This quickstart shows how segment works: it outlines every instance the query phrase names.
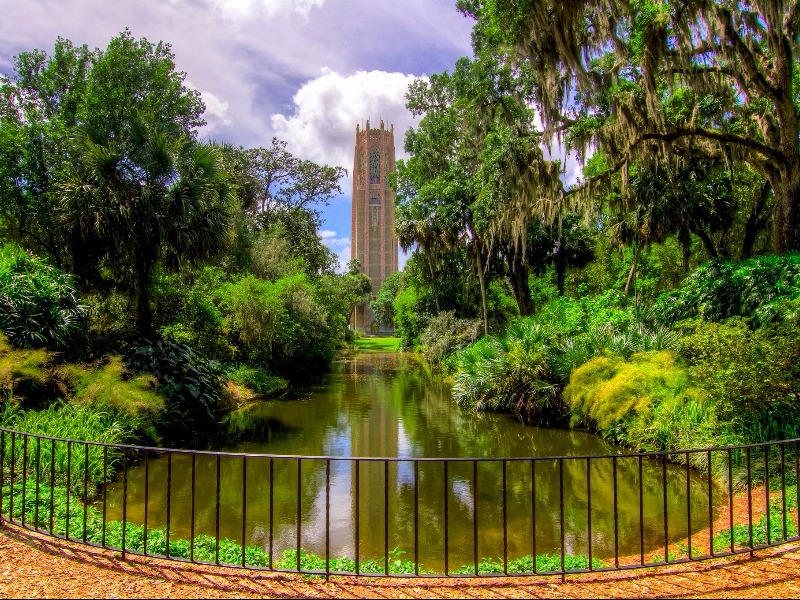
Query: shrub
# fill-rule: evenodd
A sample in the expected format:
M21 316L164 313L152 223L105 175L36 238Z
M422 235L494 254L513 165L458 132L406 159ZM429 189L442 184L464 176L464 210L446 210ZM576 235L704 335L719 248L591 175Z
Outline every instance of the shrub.
M420 341L425 358L429 363L438 364L443 362L446 357L458 349L477 340L482 331L482 322L478 320L459 319L455 315L455 311L446 311L432 317L420 337Z
M768 256L740 261L713 260L699 268L683 281L682 289L660 296L653 309L665 323L672 323L686 318L699 317L709 321L717 321L736 316L751 318L754 325L763 325L780 317L781 301L800 297L800 254L790 254L783 256Z
M617 354L607 353L590 360L572 373L569 383L564 390L564 399L571 411L573 425L585 425L596 430L608 439L640 449L649 451L675 449L675 437L650 434L657 412L661 418L670 413L674 422L678 414L691 410L697 413L697 405L705 406L704 394L699 390L691 386L688 369L680 364L675 353L671 351L633 353L629 360ZM701 427L705 430L707 423L713 420L713 413L701 411L702 421L692 423L693 428Z
M0 394L7 401L20 401L28 393L41 392L48 382L50 378L48 367L54 358L51 352L39 349L35 350L20 350L12 348L5 337L0 334Z
M725 424L731 443L751 443L793 438L800 435L800 419L797 414L800 407L800 365L797 358L800 354L800 318L790 317L781 322L752 331L745 320L736 317L716 324L698 320L685 322L680 325L687 335L683 338L684 354L690 363L693 376L707 391L711 400L718 408L720 421Z
M215 361L208 361L197 355L188 346L160 340L155 342L148 342L134 349L126 358L127 366L137 372L149 373L158 380L160 393L166 397L166 406L160 427L168 441L180 443L208 441L207 432L214 429L223 411L222 401L221 368Z
M86 344L86 307L78 301L75 285L71 276L64 274L41 259L12 245L0 247L0 329L14 346L22 348L48 348L74 352L82 350Z
M288 388L288 383L286 379L273 375L261 368L241 365L227 372L230 379L236 383L252 390L259 395L266 397L272 397L284 394Z

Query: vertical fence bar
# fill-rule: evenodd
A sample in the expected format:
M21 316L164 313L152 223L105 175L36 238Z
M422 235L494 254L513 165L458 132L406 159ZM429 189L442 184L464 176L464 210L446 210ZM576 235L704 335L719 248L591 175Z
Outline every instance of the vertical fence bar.
M730 548L730 552L734 554L735 548L733 530L734 526L733 487L732 453L730 447L727 451L728 483L728 506L729 516Z
M685 452L686 470L686 497L687 519L687 536L688 556L689 560L692 560L692 535L691 531L692 527L691 514L691 482L690 459L690 452Z
M798 451L798 444L796 441L794 444L795 468L795 501L797 514L796 515L797 522L796 535L800 537L800 454Z
M36 484L35 491L34 526L35 530L39 532L39 513L40 491L41 465L41 438L37 436L36 439L36 456L35 460L36 464L35 475ZM2 477L0 477L0 487L2 487ZM84 530L86 529L85 525L86 525L84 520ZM86 541L84 535L84 542Z
M195 530L196 492L196 455L192 452L191 467L191 478L190 501L190 562L194 562Z
M297 491L296 508L297 512L296 533L296 565L297 571L301 571L301 548L302 526L302 459L298 458L297 461Z
M564 513L564 479L563 458L558 458L559 474L559 515L560 537L560 553L561 577L562 583L565 579L565 532Z
M668 514L668 491L667 468L667 456L665 453L662 457L662 501L664 545L664 562L669 564L669 537Z
M384 540L384 571L387 576L389 573L389 557L388 553L389 541L389 464L388 460L384 459Z
M11 522L14 522L14 499L15 491L14 487L15 483L16 457L16 435L12 430L11 435L11 454L10 477L9 511L9 518Z
M107 505L108 470L108 447L104 443L103 448L103 488L102 511L102 519L101 546L105 548L106 546L106 527Z
M217 454L216 457L216 479L215 502L215 563L219 565L220 543L220 504L221 482L221 455Z
M638 455L638 476L639 498L639 537L640 559L640 565L644 565L644 509L643 486L643 469L642 456Z
M479 560L478 555L479 551L478 520L478 461L473 459L472 462L473 474L473 550L474 572L476 577L478 574L478 566Z
M753 557L753 522L752 499L752 474L751 451L750 445L746 449L746 467L747 487L748 509L748 542L750 550L750 556Z
M586 478L587 486L587 543L588 565L589 571L593 570L592 534L592 499L591 476L591 458L587 456L586 463L586 470L587 474Z
M167 458L167 474L166 507L166 513L165 550L167 559L170 559L170 541L171 519L171 499L172 491L171 487L172 481L172 461L173 453L168 451Z
M414 460L414 512L414 552L415 574L417 577L419 574L419 461Z
M50 501L49 505L50 513L49 532L52 536L54 528L54 513L55 497L54 492L56 480L56 472L55 468L56 464L55 457L55 448L56 444L55 439L51 439L51 462L50 485Z
M537 554L536 531L536 462L533 458L531 461L531 529L532 537L531 541L532 557L532 570L535 575L537 572Z
M149 525L148 521L149 493L149 457L150 453L149 450L144 450L144 503L143 526L143 537L144 555L148 556L148 533Z
M23 434L23 447L22 470L22 489L21 522L22 527L24 528L26 524L27 489L27 468L28 446L28 441L29 437L27 434Z
M506 576L508 573L508 552L507 503L507 461L503 459L502 464L502 510L503 532L503 572Z
M788 538L787 528L787 505L786 496L785 455L785 444L779 444L781 468L781 503L782 525L782 537L784 541Z
M269 555L268 559L269 565L269 569L273 570L274 538L274 458L270 456L269 463L269 541Z
M247 455L242 455L242 518L241 541L242 546L241 555L241 566L246 567L246 523L247 501Z
M326 484L325 523L325 566L326 576L330 574L330 461L329 457L326 461Z
M67 454L66 495L66 513L65 517L66 525L65 536L68 541L70 538L70 508L71 486L71 456L72 442L67 440Z
M764 485L765 493L765 503L766 525L766 544L771 545L771 525L770 521L771 517L770 512L770 494L769 471L769 445L763 446L764 456L764 475L765 481Z
M713 557L715 555L713 539L714 539L714 528L713 517L714 513L713 500L712 462L712 453L710 449L707 452L707 462L708 504L709 541L709 555Z
M88 502L88 487L89 465L89 446L88 442L84 442L84 477L83 500L84 507L83 508L83 543L86 543L87 539ZM37 499L38 497L38 489L37 491ZM38 498L37 500L37 507L38 505Z
M445 576L449 576L449 537L448 533L449 517L448 511L449 507L448 496L448 472L449 462L445 459L443 462L443 496L444 518L444 530L443 534L444 548L444 572Z
M5 478L5 430L0 429L0 519L3 514L3 485ZM10 492L13 497L13 487Z
M127 498L128 476L127 453L127 449L123 447L122 449L123 457L123 497L122 524L121 557L123 561L125 560L126 548L127 518Z
M355 523L354 534L355 560L356 576L360 571L360 461L355 458Z
M618 508L618 494L617 471L617 456L612 456L612 477L613 499L613 510L614 532L614 564L617 569L619 566L619 546L618 531L619 527Z

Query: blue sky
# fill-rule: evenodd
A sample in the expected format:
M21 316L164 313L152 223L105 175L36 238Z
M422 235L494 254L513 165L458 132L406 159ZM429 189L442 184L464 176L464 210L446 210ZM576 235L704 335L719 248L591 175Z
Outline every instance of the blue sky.
M398 156L402 156L403 134L414 121L404 106L404 92L412 79L451 69L459 57L471 54L470 41L471 21L457 12L452 0L2 0L0 27L0 72L9 75L14 54L35 48L51 50L58 35L91 47L105 47L110 39L128 26L134 36L171 43L179 70L186 72L186 82L200 91L207 106L203 136L248 147L269 146L273 136L286 140L292 153L303 158L352 169L355 125L368 119L394 124ZM322 212L325 220L320 235L344 263L349 259L351 180L349 176L341 181L343 193Z

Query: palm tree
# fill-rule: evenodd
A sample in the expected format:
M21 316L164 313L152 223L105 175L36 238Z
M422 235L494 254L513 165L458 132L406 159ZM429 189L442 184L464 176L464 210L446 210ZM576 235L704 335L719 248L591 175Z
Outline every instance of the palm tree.
M75 271L87 284L99 283L98 268L101 263L111 268L115 282L135 296L137 304L137 331L144 336L152 334L152 315L150 297L153 270L160 259L165 258L167 268L176 268L183 260L207 258L218 253L226 246L231 234L231 217L235 199L216 148L185 137L174 137L138 119L133 122L123 142L119 143L112 139L99 144L85 135L80 140L83 153L79 165L59 185L57 193L61 224L66 229L70 243Z

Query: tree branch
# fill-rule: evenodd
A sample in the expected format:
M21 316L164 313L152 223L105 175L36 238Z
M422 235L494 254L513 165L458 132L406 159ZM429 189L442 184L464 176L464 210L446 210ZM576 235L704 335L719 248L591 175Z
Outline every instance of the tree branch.
M754 151L767 159L780 163L785 162L786 157L778 150L756 140L735 134L702 128L696 128L690 129L679 128L663 133L657 132L648 132L642 133L636 143L649 140L657 140L670 142L687 137L698 137L735 145L747 149Z

